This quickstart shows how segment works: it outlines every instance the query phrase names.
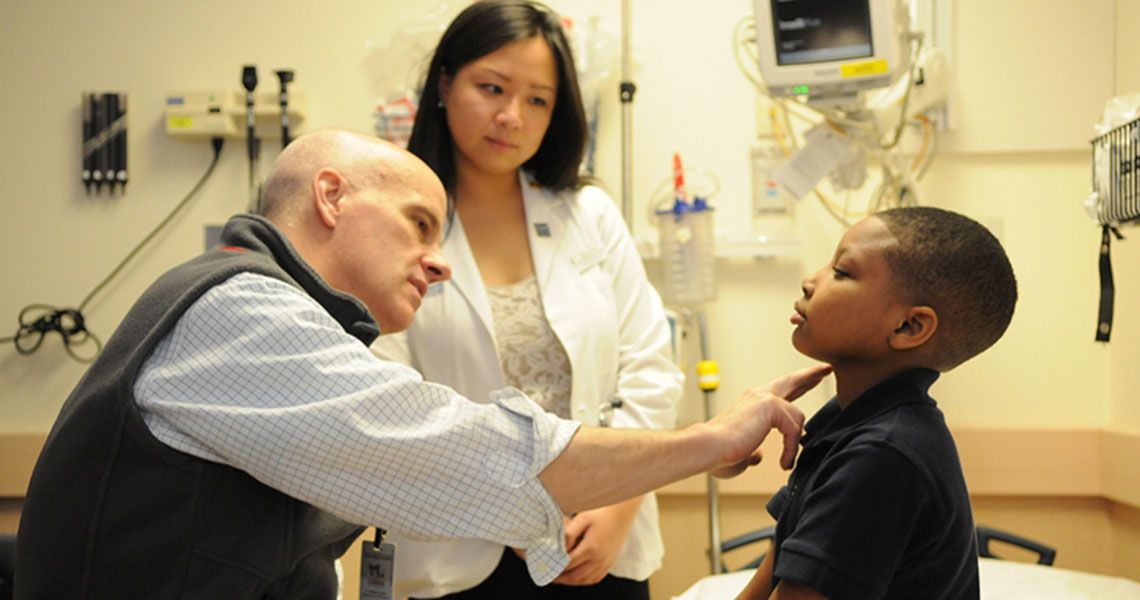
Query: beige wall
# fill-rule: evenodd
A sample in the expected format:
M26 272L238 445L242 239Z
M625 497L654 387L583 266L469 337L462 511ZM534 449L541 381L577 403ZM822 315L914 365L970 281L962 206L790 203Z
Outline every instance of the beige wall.
M369 51L422 13L407 3L345 3L314 12L308 4L206 2L174 16L148 2L117 0L106 12L124 16L96 23L68 18L79 3L5 3L0 9L0 78L8 87L1 119L12 151L0 165L0 180L8 189L3 221L16 225L2 238L8 284L0 295L0 314L12 319L29 302L75 305L192 186L209 162L207 143L170 138L162 130L162 101L167 91L237 87L242 63L259 64L263 89L274 89L269 69L288 66L298 71L294 89L308 95L308 126L340 126L369 131L375 89L365 67L376 64ZM1090 342L1096 304L1095 231L1078 207L1088 190L1087 151L943 152L919 189L925 202L961 210L995 226L1011 255L1021 283L1022 300L1009 333L993 350L944 378L935 388L954 424L988 426L1107 426L1117 415L1123 424L1140 424L1135 370L1127 367L1137 356L1136 283L1126 275L1135 271L1138 251L1132 240L1117 244L1117 332L1108 348ZM635 104L635 234L652 238L643 215L648 195L668 174L670 153L680 149L689 164L714 168L723 186L716 199L722 231L734 228L747 204L749 184L747 162L756 97L730 60L726 41L738 19L752 10L747 0L719 3L720 10L695 10L684 0L634 6L634 44L639 92ZM722 406L742 389L805 362L788 344L787 314L803 273L825 261L842 230L809 199L797 211L803 246L801 258L721 260L721 297L709 309L712 351L723 367ZM108 336L135 296L163 269L201 250L204 224L218 223L244 206L246 176L241 140L230 140L217 171L188 211L87 308L89 324L98 335ZM81 90L129 91L132 182L126 197L85 197L78 181L78 103ZM0 431L45 430L84 367L67 360L56 337L29 358L0 350L0 380L5 383L6 409ZM611 189L620 189L615 102L605 105L599 173ZM567 4L580 19L597 12L610 32L618 30L616 8L601 2ZM959 29L954 42L970 61L971 31ZM1093 123L1099 115L1057 112L1057 120ZM1025 96L1024 103L1067 101L1062 85L1051 98ZM685 414L690 421L700 416L698 394L692 393ZM969 73L1006 59L997 54L972 65ZM265 168L277 149L274 140L265 140ZM1017 58L1034 53L1015 45L1004 54ZM804 403L810 411L827 394L825 389ZM971 112L960 112L956 118L968 132ZM961 13L980 0L965 0L957 5ZM1017 82L1004 81L1004 90L1018 90ZM1131 50L1123 41L1118 61ZM1011 70L994 66L995 77Z
M262 90L276 89L270 70L288 66L298 73L293 88L308 95L307 127L334 126L369 131L372 103L378 91L376 51L428 11L422 2L226 2L210 0L177 7L139 0L107 0L97 12L78 0L0 3L0 79L4 84L0 128L7 146L0 169L3 274L7 283L0 292L0 322L12 326L21 307L34 302L75 306L191 188L209 163L208 143L169 138L162 130L162 105L166 92L191 89L238 89L241 64L258 64ZM945 377L934 389L953 427L1140 431L1140 245L1134 230L1113 248L1117 282L1116 331L1109 347L1092 343L1096 306L1096 230L1079 209L1089 187L1085 126L1097 121L1101 103L1114 93L1139 92L1140 0L1096 0L1076 18L1067 2L959 0L955 5L956 124L919 191L924 202L962 211L994 226L1010 253L1021 285L1022 300L1008 335L986 354ZM728 40L738 19L752 12L750 1L633 0L633 47L637 61L634 136L635 236L653 238L644 213L649 194L668 176L672 151L681 151L688 165L710 167L722 181L715 199L721 230L737 232L749 200L748 148L753 140L755 95L732 61ZM720 298L708 309L712 351L724 375L717 406L725 406L743 389L807 362L789 347L787 317L803 273L826 260L842 230L810 199L799 206L797 224L804 244L800 258L722 260ZM217 170L190 208L87 309L89 324L98 335L108 337L135 297L164 269L201 251L203 225L219 223L246 205L246 168L241 140L230 140ZM0 434L46 431L84 366L68 361L55 337L29 358L0 347ZM130 144L132 179L127 196L85 197L79 182L79 96L83 90L130 92ZM1046 538L1074 522L1090 534L1114 571L1139 563L1140 518L1134 505L1080 499L1077 518L1065 500L1045 506L1009 499L982 508ZM615 195L620 188L618 113L614 92L604 98L598 173ZM618 35L619 2L550 0L582 23L589 14L600 14L605 31ZM666 532L672 554L706 535L699 522ZM725 524L746 529L763 516L753 500L731 501L741 508ZM692 388L682 413L686 422L701 418L700 397ZM801 402L809 413L827 397L827 385ZM267 139L262 164L266 170L278 146ZM1007 34L989 36L983 28L1004 22ZM699 512L692 500L683 500L678 515ZM453 15L465 2L449 2L443 12ZM674 502L666 499L666 523L672 523ZM686 349L690 360L698 353L691 334ZM978 23L975 17L989 14L997 21Z
M1140 356L1140 317L1140 282L1135 275L1140 272L1140 244L1134 243L1136 235L1134 227L1126 242L1113 246L1115 277L1117 291L1116 314L1116 331L1121 334L1113 340L1111 354L1111 406L1114 427L1140 431L1140 370L1137 366ZM1135 67L1140 56L1140 37L1137 33L1137 25L1140 21L1140 0L1117 0L1117 26L1116 83L1118 94L1140 94L1140 71Z
M1115 319L1115 334L1110 353L1110 426L1115 429L1132 432L1140 431L1140 369L1136 368L1140 360L1140 307L1140 281L1136 276L1140 271L1140 246L1136 242L1135 228L1130 228L1128 241L1114 244L1113 257L1117 295ZM1116 0L1116 93L1121 94L1132 94L1140 92L1140 72L1136 68L1137 57L1140 57L1140 38L1137 34L1136 24L1140 22L1140 3L1136 0ZM1113 527L1111 541L1116 569L1136 569L1140 562L1140 507L1119 505L1113 507L1110 516ZM1132 474L1129 479L1135 483L1137 469L1133 458L1118 466L1119 471ZM1131 577L1140 579L1140 574L1132 573Z

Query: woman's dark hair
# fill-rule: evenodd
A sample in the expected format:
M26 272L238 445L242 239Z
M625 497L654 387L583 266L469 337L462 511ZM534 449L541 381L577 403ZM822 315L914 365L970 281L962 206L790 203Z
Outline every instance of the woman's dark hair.
M572 54L558 15L542 4L524 0L483 0L473 4L458 15L444 32L430 63L421 91L418 111L407 149L427 163L440 178L448 191L453 191L456 183L456 170L452 137L444 112L440 107L439 81L443 75L453 77L466 65L510 43L541 35L551 49L558 71L557 94L549 126L537 152L523 165L542 186L556 190L575 188L579 184L578 171L584 154L588 129Z

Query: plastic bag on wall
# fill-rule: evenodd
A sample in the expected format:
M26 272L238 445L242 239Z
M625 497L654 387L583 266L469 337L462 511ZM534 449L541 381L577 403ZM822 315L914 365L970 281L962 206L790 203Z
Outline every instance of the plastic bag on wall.
M368 50L363 61L363 67L370 82L370 89L376 99L373 111L374 127L377 135L402 147L406 147L418 106L418 91L432 55L444 30L458 12L467 6L468 2L441 2L428 13L406 24L399 26L384 41L371 41L366 44Z
M582 170L588 175L594 175L595 148L600 112L599 108L601 95L614 78L620 55L619 39L599 27L600 18L596 16L589 16L584 26L576 23L572 18L564 17L562 24L572 48L582 97L590 133Z
M1114 97L1105 103L1101 122L1096 125L1096 134L1101 135L1118 126L1140 117L1140 93Z

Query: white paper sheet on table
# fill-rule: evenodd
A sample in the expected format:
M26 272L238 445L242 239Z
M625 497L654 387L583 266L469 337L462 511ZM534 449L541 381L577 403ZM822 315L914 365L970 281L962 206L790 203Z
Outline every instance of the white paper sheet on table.
M1128 579L1032 564L983 558L979 560L982 600L1140 600L1140 583ZM743 589L752 576L752 571L730 573L702 578L679 596L675 596L674 600L715 600L732 599Z

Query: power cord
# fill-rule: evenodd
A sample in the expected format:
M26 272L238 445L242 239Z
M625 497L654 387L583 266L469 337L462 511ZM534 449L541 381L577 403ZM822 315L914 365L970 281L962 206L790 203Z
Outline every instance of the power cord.
M38 349L48 333L55 332L60 334L66 351L71 358L81 363L90 363L97 357L102 348L102 341L87 329L83 311L89 303L160 231L164 229L189 202L209 178L219 161L224 141L223 137L212 137L211 141L213 152L213 157L206 171L192 189L176 206L84 299L77 308L60 308L44 304L32 304L23 308L18 315L19 326L14 336L0 339L0 344L12 342L19 354L30 355ZM95 346L89 355L77 353L75 348L89 342Z

